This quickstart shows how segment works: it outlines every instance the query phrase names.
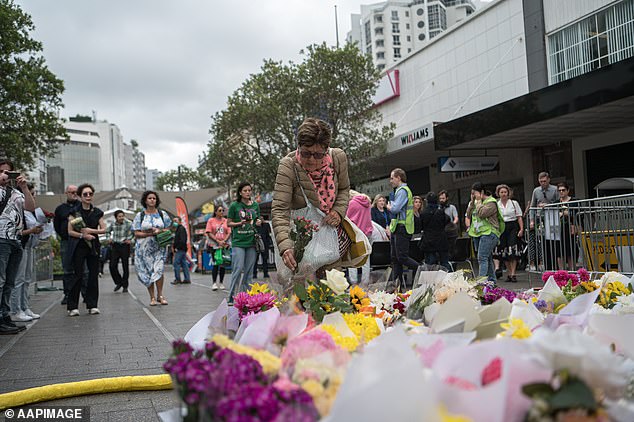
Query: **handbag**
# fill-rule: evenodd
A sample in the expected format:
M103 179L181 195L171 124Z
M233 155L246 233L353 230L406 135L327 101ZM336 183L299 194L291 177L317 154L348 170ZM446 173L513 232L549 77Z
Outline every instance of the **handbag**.
M156 239L160 248L162 248L166 247L172 243L175 236L172 232L168 230L169 231L163 231L159 233L156 235Z
M259 233L254 233L255 245L256 252L259 254L262 253L266 251L265 245L261 235Z
M214 265L219 266L229 264L231 263L231 255L228 249L224 248L220 248L222 249L217 249L214 251L213 262L214 260Z
M343 267L348 267L357 268L363 266L369 258L372 252L372 247L368 238L359 227L346 216L342 221L342 227L350 238L351 244L347 254L344 258L342 264Z

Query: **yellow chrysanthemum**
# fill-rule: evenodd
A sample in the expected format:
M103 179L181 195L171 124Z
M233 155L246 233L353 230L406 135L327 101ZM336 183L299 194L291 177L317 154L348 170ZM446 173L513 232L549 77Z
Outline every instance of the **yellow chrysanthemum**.
M594 282L590 281L586 281L588 282L581 282L580 284L582 287L586 292L591 292L599 288L598 284Z
M622 283L623 282L615 281L606 284L602 289L599 298L599 304L606 308L610 308L618 301L618 297L622 295L628 295L631 293L629 288Z
M271 290L268 284L264 283L261 284L256 282L252 284L250 289L247 293L251 296L253 296L260 293L266 293L271 292Z
M358 348L359 344L359 340L355 337L344 337L338 332L334 326L327 324L323 324L318 327L328 333L333 339L337 345L350 352L354 351Z
M366 292L357 285L353 286L350 291L351 304L353 305L358 312L362 307L368 306L372 303L367 296Z
M343 318L350 329L355 335L360 343L367 343L376 337L381 333L374 317L361 314L344 313Z
M304 381L301 385L302 389L304 389L307 393L313 397L313 399L319 397L323 394L325 390L322 384L316 380L310 379L311 380Z
M217 334L212 337L212 341L220 347L229 349L237 353L249 356L258 361L267 375L271 376L276 374L279 372L281 365L281 360L277 357L266 351L262 350L257 350L253 348L235 343L226 336L221 334Z
M508 323L501 323L500 325L505 331L499 334L503 337L509 337L517 339L525 339L531 337L532 333L529 327L525 324L523 320L519 318L511 318Z
M446 406L440 405L438 409L438 413L442 422L472 422L472 420L466 416L450 414L445 407Z

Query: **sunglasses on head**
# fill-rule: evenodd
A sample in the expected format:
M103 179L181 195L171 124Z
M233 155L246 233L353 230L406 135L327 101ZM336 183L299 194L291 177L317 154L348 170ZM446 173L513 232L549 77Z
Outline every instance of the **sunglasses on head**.
M300 156L303 158L307 159L313 157L317 160L320 160L324 158L326 154L325 152L312 152L308 151L300 150Z
M82 195L82 197L91 197L95 194L92 192L83 192Z

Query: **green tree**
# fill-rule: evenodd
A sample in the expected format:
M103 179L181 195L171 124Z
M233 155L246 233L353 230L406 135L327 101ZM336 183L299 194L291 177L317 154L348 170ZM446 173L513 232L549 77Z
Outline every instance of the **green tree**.
M216 113L212 118L211 133L212 137L198 169L226 186L232 186L243 180L251 182L261 191L272 191L279 160L295 148L294 138L296 129L305 117L319 117L329 122L333 128L333 146L342 148L348 155L350 163L350 176L353 184L368 178L366 160L382 155L385 150L385 141L393 135L393 126L383 126L380 114L373 107L372 98L376 90L380 74L373 65L370 57L362 54L354 45L349 44L340 49L329 47L324 44L308 46L302 53L305 59L299 64L291 62L287 64L266 60L258 73L252 75L229 97L226 109Z
M168 171L164 173L156 179L156 186L157 190L170 191L189 191L212 187L214 186L213 182L205 175L185 165L179 165L177 169Z
M66 132L58 118L58 112L63 106L61 96L64 90L63 82L49 70L42 55L42 44L31 38L29 33L35 28L30 16L11 0L0 0L0 154L12 160L19 168L31 168L37 156L49 154L54 150L57 143L66 139Z

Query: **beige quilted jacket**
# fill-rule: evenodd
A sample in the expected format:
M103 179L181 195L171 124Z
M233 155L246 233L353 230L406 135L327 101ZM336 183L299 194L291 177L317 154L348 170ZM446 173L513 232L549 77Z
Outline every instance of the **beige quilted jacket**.
M296 160L294 151L281 159L278 169L276 178L272 204L272 225L275 238L280 254L293 247L293 242L289 239L290 221L290 210L304 208L306 204L297 180L297 175L307 197L311 204L318 208L319 200L313 185L307 173ZM336 148L331 148L331 152L335 174L336 196L333 209L344 219L348 207L350 182L349 184L347 157L343 150ZM298 171L295 174L294 168Z

